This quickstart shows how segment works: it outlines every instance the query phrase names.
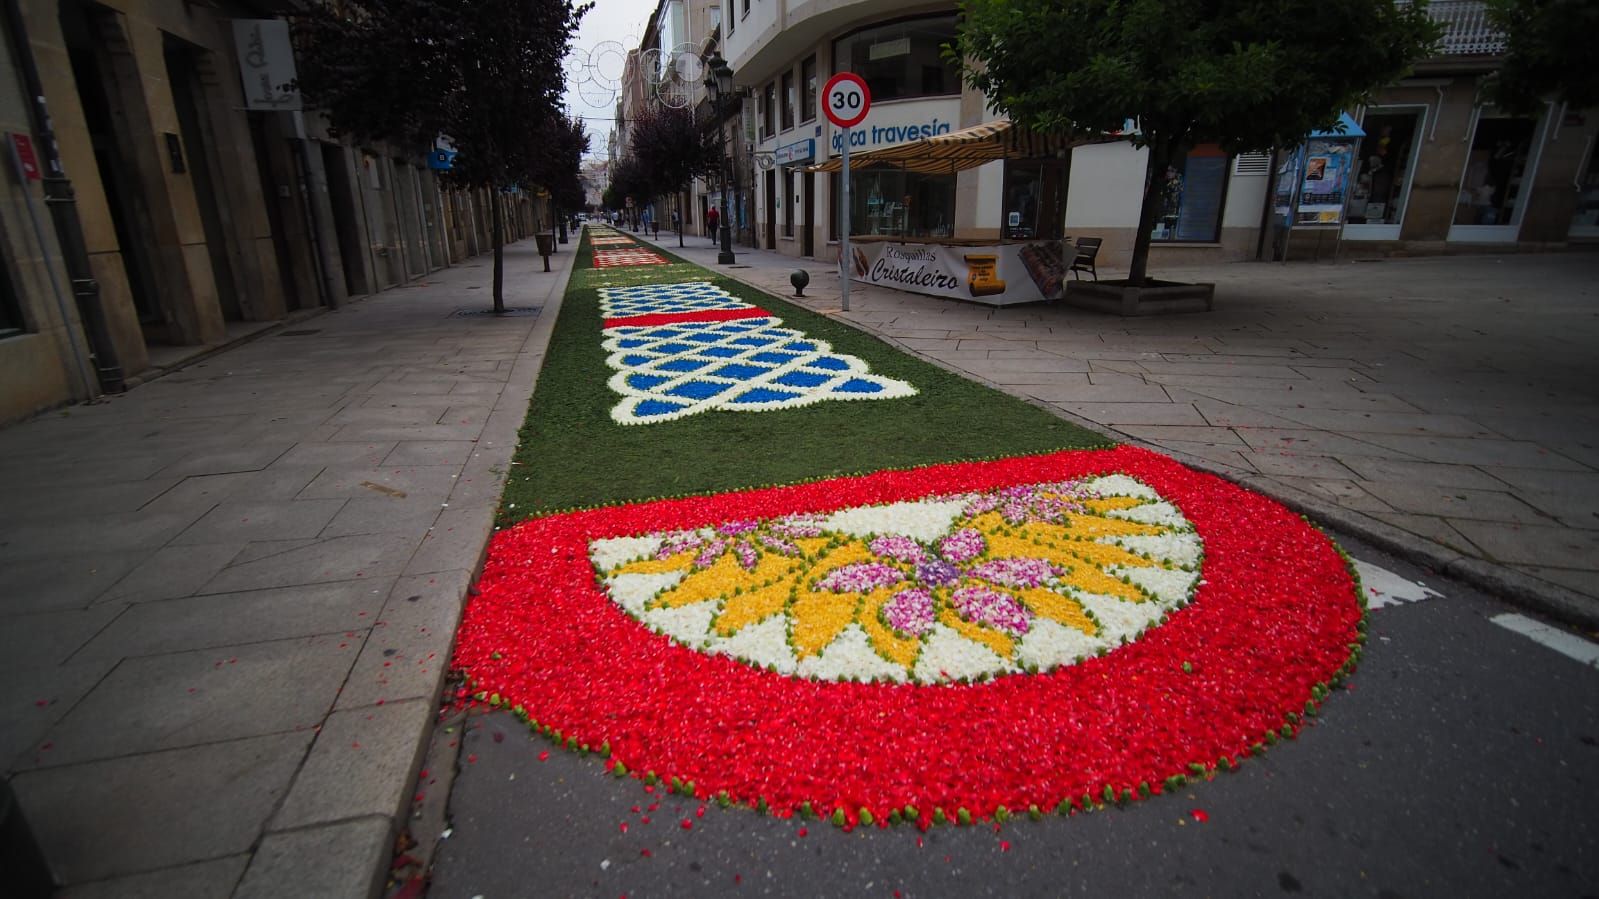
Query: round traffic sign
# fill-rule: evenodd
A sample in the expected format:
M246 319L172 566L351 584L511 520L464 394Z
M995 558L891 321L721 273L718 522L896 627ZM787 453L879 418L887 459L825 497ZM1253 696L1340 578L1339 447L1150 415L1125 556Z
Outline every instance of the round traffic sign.
M863 78L855 73L843 72L832 77L824 86L824 111L829 121L840 128L849 128L860 123L868 113L870 105L870 92Z

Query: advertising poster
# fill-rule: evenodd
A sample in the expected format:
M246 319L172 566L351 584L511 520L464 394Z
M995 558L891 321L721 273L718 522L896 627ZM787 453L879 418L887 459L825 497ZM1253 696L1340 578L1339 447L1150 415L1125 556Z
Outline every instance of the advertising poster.
M1060 298L1075 250L1058 241L965 247L930 244L907 244L873 241L852 245L851 280L906 291L992 305L1004 305Z
M1313 139L1307 142L1304 151L1304 172L1297 209L1296 224L1339 224L1342 218L1355 146L1350 140L1341 139Z

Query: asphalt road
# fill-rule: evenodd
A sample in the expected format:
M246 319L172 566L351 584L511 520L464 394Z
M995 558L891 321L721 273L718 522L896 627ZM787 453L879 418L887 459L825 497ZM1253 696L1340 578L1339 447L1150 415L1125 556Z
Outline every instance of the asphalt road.
M504 712L468 718L449 806L451 830L437 849L430 897L456 899L564 896L1182 896L1599 897L1599 670L1491 620L1517 610L1341 537L1352 555L1443 594L1372 609L1368 650L1348 689L1332 696L1315 726L1234 772L1171 794L1088 815L985 826L840 830L825 822L786 820L667 795L606 775L599 759L559 751Z

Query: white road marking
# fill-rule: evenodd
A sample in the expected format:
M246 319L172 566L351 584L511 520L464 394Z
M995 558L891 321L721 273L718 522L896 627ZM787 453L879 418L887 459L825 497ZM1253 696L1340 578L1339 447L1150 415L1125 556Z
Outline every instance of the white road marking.
M1599 668L1599 645L1577 636L1518 614L1506 613L1491 617L1491 621L1509 630L1527 637L1544 646L1588 666Z
M1421 583L1410 581L1392 572L1371 563L1356 559L1354 564L1366 594L1368 608L1375 609L1421 601L1442 595Z

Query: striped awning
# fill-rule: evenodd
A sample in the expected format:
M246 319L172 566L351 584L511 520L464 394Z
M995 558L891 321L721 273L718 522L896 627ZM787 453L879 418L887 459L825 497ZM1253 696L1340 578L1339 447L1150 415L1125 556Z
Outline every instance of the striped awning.
M1079 145L1125 139L1125 136L1073 137L1033 132L1007 120L996 120L949 133L875 150L851 153L851 170L879 167L889 167L927 174L944 174L958 172L998 160L1049 157ZM842 166L841 158L836 158L807 168L807 172L838 172Z

